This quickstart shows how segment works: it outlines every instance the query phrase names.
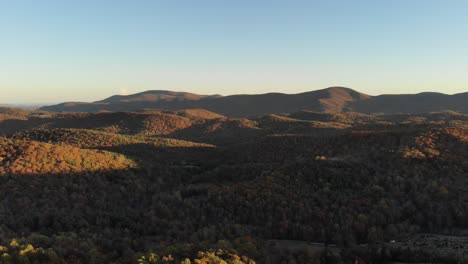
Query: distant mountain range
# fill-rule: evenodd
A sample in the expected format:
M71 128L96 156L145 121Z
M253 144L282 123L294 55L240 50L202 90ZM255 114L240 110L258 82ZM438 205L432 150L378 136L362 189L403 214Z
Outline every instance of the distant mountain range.
M439 111L456 111L468 113L468 92L451 95L436 93L426 93L370 96L345 87L332 87L324 89L296 94L270 93L264 94L223 96L219 95L201 95L190 93L159 90L144 92L125 96L121 95L115 95L103 100L91 103L75 102L69 102L56 105L42 107L41 110L56 112L88 112L111 111L134 111L148 109L170 110L187 109L206 109L226 116L249 117L275 113L290 113L305 110L330 113L339 112L384 113L388 114L395 113L423 113Z

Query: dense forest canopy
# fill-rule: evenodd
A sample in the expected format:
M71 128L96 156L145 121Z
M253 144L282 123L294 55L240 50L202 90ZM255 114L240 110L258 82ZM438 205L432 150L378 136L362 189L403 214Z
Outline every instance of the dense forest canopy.
M468 115L456 112L438 112L423 114L374 114L301 111L288 114L271 114L248 119L228 117L202 109L155 111L86 113L54 113L1 108L0 116L0 263L302 263L381 263L386 261L459 263L467 260L468 231Z

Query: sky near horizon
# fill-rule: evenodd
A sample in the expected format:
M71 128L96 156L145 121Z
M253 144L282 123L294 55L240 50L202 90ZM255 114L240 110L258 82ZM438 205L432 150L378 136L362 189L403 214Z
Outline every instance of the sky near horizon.
M452 94L468 91L468 1L444 0L325 0L321 1L307 0L76 0L0 0L0 103L53 103L65 101L94 101L116 94L127 94L150 90L164 90L185 91L202 94L228 94L277 92L294 93L320 89L331 86L346 86L367 94L410 93L429 91Z

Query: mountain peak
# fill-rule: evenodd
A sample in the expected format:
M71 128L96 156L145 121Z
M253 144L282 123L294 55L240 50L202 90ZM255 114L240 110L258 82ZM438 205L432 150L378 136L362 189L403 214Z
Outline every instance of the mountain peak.
M362 99L370 97L369 95L365 94L350 88L346 87L337 86L333 86L324 89L322 90L328 92L331 94L336 94L334 95L340 94L345 95L343 94L348 94L353 97L360 98Z
M129 103L130 102L141 102L162 101L171 101L178 100L176 101L195 100L199 100L203 98L210 97L218 97L215 95L200 95L192 93L184 92L180 92L165 90L150 90L138 93L129 95L115 95L105 99L101 101L97 101L96 103L106 103L125 102Z
M343 87L331 87L320 90L325 93L324 97L319 100L322 106L322 112L345 112L351 109L353 103L358 101L365 100L370 98L370 96L349 88Z

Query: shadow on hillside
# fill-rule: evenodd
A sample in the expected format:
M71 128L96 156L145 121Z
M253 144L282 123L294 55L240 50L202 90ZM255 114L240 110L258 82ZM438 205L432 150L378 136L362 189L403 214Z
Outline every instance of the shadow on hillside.
M295 122L259 123L256 127L240 126L234 122L228 123L224 122L220 123L216 120L211 120L208 122L197 124L171 133L166 137L185 140L215 144L219 146L234 146L240 144L251 144L268 136L275 135L284 135L302 137L302 136L311 137L328 137L345 134L349 132L349 128L341 127L317 127L313 126L308 122Z
M119 245L123 245L135 251L143 251L153 241L190 240L194 233L219 224L219 219L203 217L208 209L205 201L211 187L196 185L196 191L200 192L195 198L193 184L201 181L196 176L204 171L196 166L170 166L156 163L154 167L137 168L121 170L107 170L71 173L67 172L52 174L17 174L0 176L0 206L2 217L0 224L2 233L8 231L10 237L27 236L33 232L48 236L68 236L67 231L79 235L73 238L75 244L90 237L106 252L123 252ZM181 155L180 148L170 152L175 155ZM196 149L192 154L202 155ZM69 238L63 242L72 243Z
M149 237L159 240L173 239L174 231L187 229L181 222L177 221L178 211L182 206L180 197L174 194L177 185L190 176L190 171L182 168L164 170L164 175L156 174L140 169L116 170L73 173L4 175L0 177L0 208L2 208L2 219L0 223L2 233L2 237L14 237L28 235L34 232L49 236L55 235L68 236L62 232L71 232L79 235L72 243L79 243L87 238L93 238L99 247L107 247L107 251L111 252L115 250L120 251L115 241L120 241L127 247L135 247L131 250L139 251L144 249L143 241ZM190 234L179 231L178 237L188 238ZM136 244L128 242L135 239L141 242Z
M257 127L249 126L242 123L244 119L240 120L235 119L227 120L213 119L205 122L196 124L176 131L167 135L166 137L197 142L201 142L218 145L225 145L236 144L247 140L251 140L266 135L265 131L262 130Z
M67 117L35 117L37 116L30 117L24 120L22 119L10 119L0 120L0 135L7 135L26 130L39 128L43 126L50 126L56 128L84 128L83 123L78 120L79 116L71 115ZM102 125L102 123L99 124Z
M12 119L0 120L0 135L6 136L7 135L20 131L34 128L52 121L51 119L39 119L35 118L33 119L26 120L16 119Z
M147 143L138 143L134 144L130 144L110 147L98 147L96 149L114 152L126 155L132 158L143 166L161 165L180 166L200 166L207 164L219 162L219 157L217 148L213 146L173 146L167 147L161 146L157 146Z

